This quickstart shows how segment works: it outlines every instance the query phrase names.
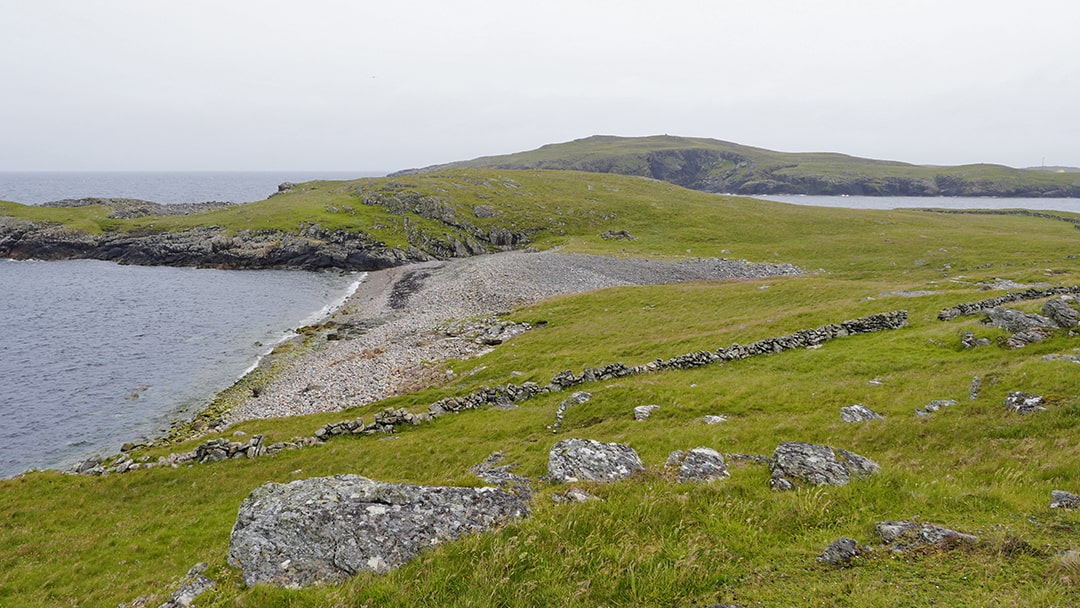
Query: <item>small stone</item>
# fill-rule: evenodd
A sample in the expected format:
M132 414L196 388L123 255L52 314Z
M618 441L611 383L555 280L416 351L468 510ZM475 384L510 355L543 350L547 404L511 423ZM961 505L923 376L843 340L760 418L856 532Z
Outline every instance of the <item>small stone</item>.
M641 406L636 406L633 411L634 420L641 421L645 420L650 417L651 413L661 408L659 405L645 405Z
M862 404L856 404L841 408L840 413L840 417L843 422L852 423L881 419L883 417L869 408Z
M1024 392L1016 391L1018 392L1010 392L1006 398L1005 404L1010 411L1014 411L1022 414L1026 414L1047 409L1041 405L1044 400L1042 396L1034 395Z
M864 548L859 546L858 542L854 539L843 537L831 543L816 559L818 562L833 565L843 565L848 563L865 552Z
M1070 493L1065 491L1057 490L1053 490L1051 495L1050 508L1060 508L1071 509L1080 508L1080 495Z
M724 416L720 415L708 415L702 418L702 420L705 424L712 425L721 423L726 421L728 419Z
M635 450L623 444L601 442L583 439L569 439L556 443L549 453L549 478L556 483L573 482L583 480L606 482L621 480L645 468Z

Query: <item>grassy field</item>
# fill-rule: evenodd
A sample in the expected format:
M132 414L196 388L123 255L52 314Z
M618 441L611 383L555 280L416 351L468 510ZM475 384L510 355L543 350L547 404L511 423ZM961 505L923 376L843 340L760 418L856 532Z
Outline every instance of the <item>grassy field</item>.
M509 382L547 382L555 373L618 362L630 365L689 352L749 342L878 312L908 309L911 323L906 329L838 339L814 350L800 350L685 371L673 371L582 385L594 399L569 409L557 435L548 430L564 393L537 397L510 411L480 410L445 416L384 442L372 437L338 437L323 445L255 459L88 478L43 471L0 482L0 606L114 606L146 595L157 606L195 562L207 562L219 586L196 602L202 606L696 606L722 601L754 606L1067 606L1080 604L1080 560L1062 552L1079 549L1080 513L1048 509L1050 490L1080 491L1080 376L1074 362L1041 360L1045 354L1075 352L1080 343L1065 333L1014 352L995 345L963 350L959 335L966 330L993 340L1004 334L969 318L938 322L940 309L1001 294L979 288L994 277L1069 285L1080 283L1080 232L1067 223L1043 218L825 209L702 194L649 180L609 175L468 170L356 182L312 184L295 193L201 217L107 220L95 209L68 221L93 223L103 230L180 228L198 224L285 229L305 222L373 232L385 224L385 239L401 238L392 225L423 217L360 203L356 191L393 193L398 202L437 199L474 225L529 231L536 247L619 256L679 258L713 256L794 263L812 272L801 277L613 289L551 300L512 312L512 319L546 324L477 359L447 362L455 380L350 412L242 423L228 433L265 434L268 443L311 434L324 424L393 407L422 411L435 400ZM532 518L441 546L386 576L360 575L343 584L299 591L242 586L239 573L227 566L228 537L241 500L260 484L348 472L397 483L480 485L468 469L496 450L533 480L544 474L550 445L569 436L628 443L640 453L649 471L609 485L579 484L604 500L564 506L550 499L565 487L535 481ZM765 465L733 465L731 479L704 485L679 483L662 467L670 451L707 445L723 453L769 454L782 441L811 441L853 451L879 462L884 473L843 486L774 493ZM845 535L873 545L876 521L914 518L979 535L973 548L898 556L881 549L845 568L823 567L813 559L833 540ZM1004 410L1003 399L1014 389L1045 395L1048 410L1024 417ZM886 417L867 424L841 423L839 408L861 402ZM957 399L959 404L923 418L914 413L933 399ZM649 403L662 406L647 422L633 421L632 407ZM600 232L629 230L634 241L604 240ZM968 400L972 376L982 377L982 393ZM714 413L730 418L720 425L704 425L700 419ZM149 454L192 449L193 441ZM480 205L495 216L476 217Z

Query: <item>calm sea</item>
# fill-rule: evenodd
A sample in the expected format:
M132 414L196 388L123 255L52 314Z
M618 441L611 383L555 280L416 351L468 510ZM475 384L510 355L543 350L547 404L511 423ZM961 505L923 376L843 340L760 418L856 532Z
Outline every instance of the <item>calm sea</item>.
M757 196L763 199L804 205L881 210L907 208L986 209L1012 209L1049 210L1080 213L1080 198L991 198L959 197L893 197L782 195Z
M235 381L293 329L317 320L355 288L362 274L289 271L230 271L182 268L123 266L106 262L84 260L52 262L0 260L0 479L31 468L63 468L95 453L113 454L127 441L160 434L173 419L186 418ZM0 173L0 199L29 203L90 196L135 198L159 202L250 201L266 198L281 182L317 179L350 179L374 173Z

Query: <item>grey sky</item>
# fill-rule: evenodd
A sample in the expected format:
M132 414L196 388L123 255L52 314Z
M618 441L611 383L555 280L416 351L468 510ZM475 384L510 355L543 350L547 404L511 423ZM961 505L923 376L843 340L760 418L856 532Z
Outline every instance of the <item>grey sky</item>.
M709 137L784 151L829 151L927 164L993 162L1019 166L1046 164L1080 166L1080 6L1075 0L771 0L731 1L547 0L539 3L492 0L394 0L377 3L339 0L0 0L0 170L391 170L523 150L595 134L630 135L670 134Z

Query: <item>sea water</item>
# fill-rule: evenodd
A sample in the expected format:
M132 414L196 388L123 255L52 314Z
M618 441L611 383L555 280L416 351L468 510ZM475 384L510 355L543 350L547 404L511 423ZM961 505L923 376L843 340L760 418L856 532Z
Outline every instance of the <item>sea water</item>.
M115 454L123 443L163 432L172 420L189 418L217 393L231 385L292 330L315 321L343 301L356 287L363 274L267 270L233 271L185 268L125 266L92 260L45 262L0 260L0 479L33 468L63 468L94 454ZM376 173L279 172L215 173L0 173L0 199L31 204L90 196L140 199L169 203L215 201L247 202L267 198L283 180L297 182L315 179L351 179Z

